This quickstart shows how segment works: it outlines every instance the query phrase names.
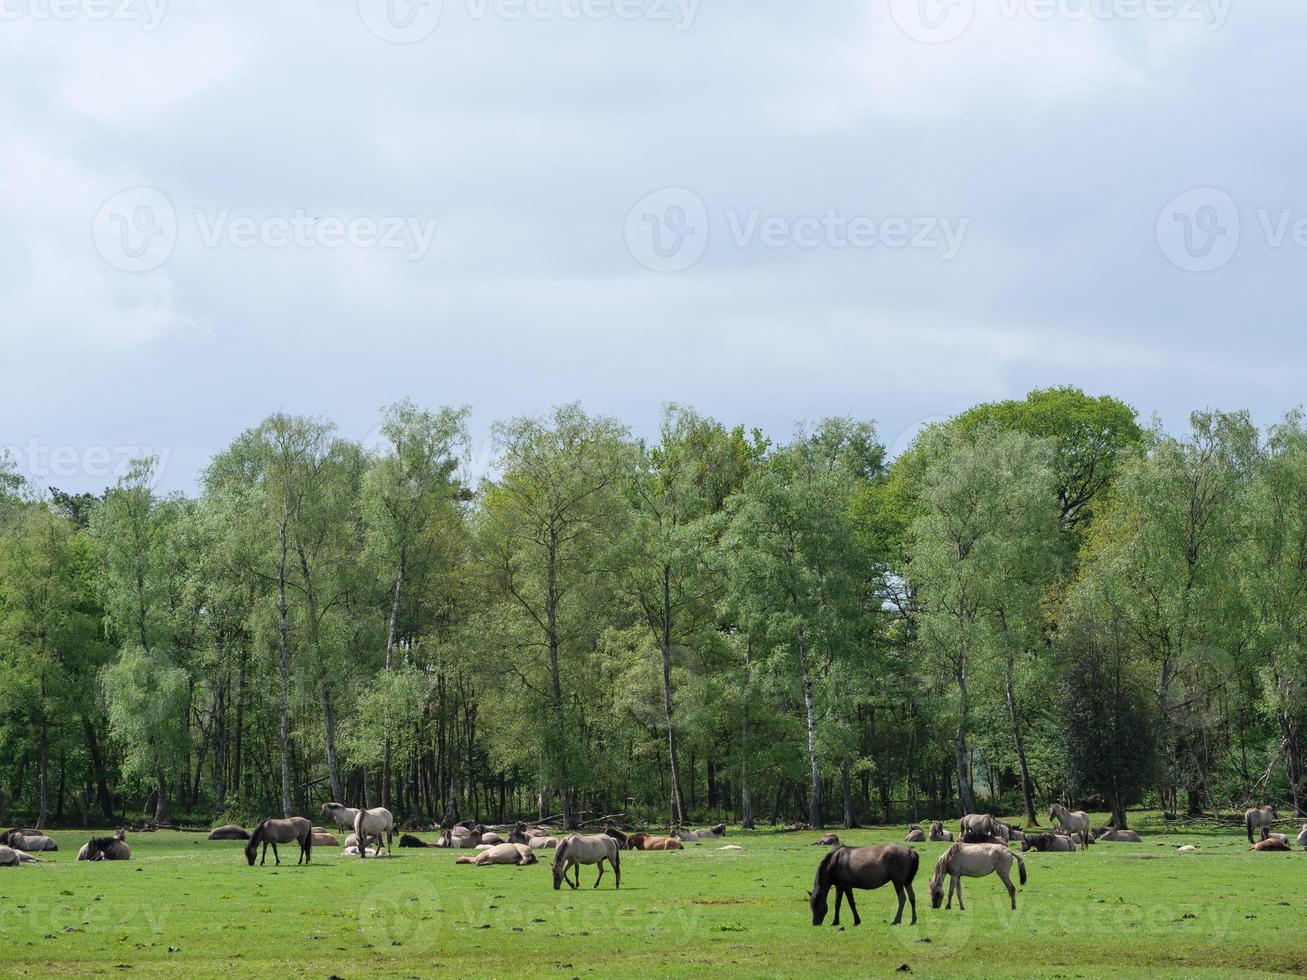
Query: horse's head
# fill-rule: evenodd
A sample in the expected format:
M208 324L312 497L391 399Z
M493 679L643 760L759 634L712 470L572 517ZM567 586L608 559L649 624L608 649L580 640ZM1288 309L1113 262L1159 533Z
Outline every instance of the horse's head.
M1021 843L1021 851L1026 852L1030 850L1032 846L1032 839L1033 835L1029 835L1022 838Z
M813 926L819 926L823 923L828 911L827 892L815 888L807 893L812 914L812 922Z
M1056 817L1056 812L1057 808L1056 804L1050 806L1048 813L1048 820L1053 821Z
M563 849L560 847L557 852L555 859L552 865L552 870L553 886L554 890L560 890L561 886L566 870L566 862L563 856Z
M257 852L257 845L263 833L263 824L261 823L255 827L244 849L244 852L249 866L254 866Z
M932 880L929 886L929 890L932 909L939 909L943 902L944 898L944 893L941 881Z

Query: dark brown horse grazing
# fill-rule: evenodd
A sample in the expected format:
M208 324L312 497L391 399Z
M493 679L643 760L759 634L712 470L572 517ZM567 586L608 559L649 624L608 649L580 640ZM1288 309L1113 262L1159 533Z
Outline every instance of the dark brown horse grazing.
M265 819L256 826L244 850L249 866L253 866L260 843L262 847L262 856L259 862L261 867L266 859L266 851L269 845L273 847L275 863L280 864L277 844L298 841L300 848L300 856L297 864L310 863L313 840L312 826L309 820L301 817L291 817L282 819Z
M831 886L836 889L835 917L832 924L838 927L842 900L847 897L855 926L861 924L853 896L853 889L874 890L888 883L893 883L898 899L898 909L892 925L900 924L906 896L911 903L912 913L911 924L916 924L916 905L912 882L918 869L919 857L915 850L901 845L893 844L884 846L848 847L834 849L824 857L818 867L812 891L808 892L814 927L821 925L827 913L827 898Z

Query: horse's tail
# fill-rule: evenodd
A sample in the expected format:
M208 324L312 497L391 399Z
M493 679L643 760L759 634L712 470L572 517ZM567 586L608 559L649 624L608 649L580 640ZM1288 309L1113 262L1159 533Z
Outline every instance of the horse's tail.
M1020 884L1024 886L1027 882L1027 870L1023 859L1020 854L1016 852L1012 852L1014 857L1018 864L1019 868L1019 878Z
M915 878L919 867L920 857L916 849L911 849L908 871L906 878L905 884L910 884Z
M1252 812L1250 811L1245 813L1245 822L1247 837L1250 844L1253 843L1252 824Z
M307 864L311 859L311 854L314 836L311 821L305 835L303 843L304 854Z
M620 879L620 854L621 848L620 843L613 839L613 846L609 858L615 873Z

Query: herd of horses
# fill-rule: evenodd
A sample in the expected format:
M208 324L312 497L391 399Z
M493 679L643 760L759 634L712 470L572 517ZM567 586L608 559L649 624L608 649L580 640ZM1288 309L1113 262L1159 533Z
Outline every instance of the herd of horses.
M907 843L931 841L949 844L936 863L928 887L932 909L951 909L954 897L964 911L962 879L996 875L1007 890L1012 910L1016 910L1016 889L1010 874L1015 863L1021 886L1029 879L1022 852L1076 852L1096 842L1140 843L1138 833L1109 826L1092 831L1088 814L1054 803L1047 814L1055 829L1046 833L1027 833L988 814L963 815L956 835L936 819L927 830L915 824L909 827ZM698 831L675 829L669 835L627 834L608 822L602 833L557 838L550 829L519 821L505 836L470 820L442 830L439 841L431 844L408 834L401 835L400 847L430 847L475 850L477 854L457 857L456 863L480 866L537 864L537 851L552 850L553 889L579 888L581 865L597 867L594 889L600 887L606 868L612 872L614 888L621 889L621 850L668 851L726 836L724 824ZM820 861L808 896L813 926L821 926L828 915L830 890L836 890L833 925L838 927L843 903L846 899L856 927L861 921L852 892L893 885L899 903L891 925L901 925L905 905L911 904L911 925L918 921L914 884L920 860L919 851L903 844L851 847L829 833L813 843L831 848ZM232 824L212 831L210 840L245 840L244 854L249 865L264 864L269 846L279 866L278 844L299 844L299 864L310 864L314 843L338 844L335 836L302 816L262 819L250 833ZM321 808L339 830L351 830L342 855L363 859L392 851L395 832L394 816L385 808L352 808L330 801ZM58 850L55 840L35 830L18 828L0 834L0 867L40 862L31 853ZM1275 806L1247 809L1243 821L1253 851L1290 850L1289 838L1270 829L1279 820ZM117 861L131 859L124 830L109 837L92 837L78 852L78 861ZM1307 848L1306 823L1296 837L1297 845Z

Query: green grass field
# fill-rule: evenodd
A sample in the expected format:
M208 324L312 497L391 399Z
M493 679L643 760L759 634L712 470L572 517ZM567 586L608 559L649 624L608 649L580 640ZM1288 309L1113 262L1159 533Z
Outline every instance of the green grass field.
M134 859L119 863L75 862L86 832L56 832L61 849L41 865L0 869L0 975L337 976L759 976L888 975L906 964L915 975L1194 976L1307 973L1307 918L1303 910L1307 852L1250 854L1241 832L1167 834L1139 817L1144 844L1097 844L1086 854L1026 854L1030 877L1012 913L995 876L966 883L967 912L930 910L926 884L943 844L916 845L923 857L916 883L919 924L892 928L893 889L857 893L863 924L855 929L846 907L842 929L812 927L805 896L824 848L810 845L818 834L741 833L678 853L623 853L623 888L592 890L593 869L582 869L582 890L554 892L547 862L524 868L455 866L451 851L397 849L395 858L359 861L320 847L310 867L295 866L296 846L282 848L282 866L246 867L241 844L167 832L129 835ZM902 827L848 832L852 844L902 840ZM1181 843L1197 844L1201 853L1177 854ZM718 851L719 843L739 843L743 852Z

